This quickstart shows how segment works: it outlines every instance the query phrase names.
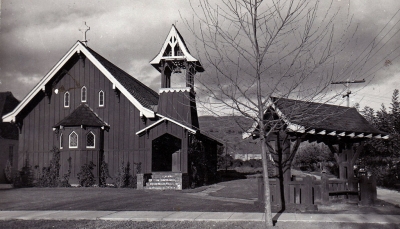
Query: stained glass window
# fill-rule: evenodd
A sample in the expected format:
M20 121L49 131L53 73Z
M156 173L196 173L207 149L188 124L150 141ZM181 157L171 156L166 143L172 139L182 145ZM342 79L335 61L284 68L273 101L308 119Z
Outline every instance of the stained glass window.
M74 132L72 132L69 136L69 147L72 148L77 148L78 146L78 135Z
M95 146L95 135L91 132L89 132L86 137L86 144L87 148L94 148Z
M99 106L102 107L104 106L104 93L105 92L101 91L99 93Z
M64 107L69 107L70 99L70 93L69 92L65 92L64 97Z
M87 90L85 86L83 86L81 90L81 102L86 102L87 98Z

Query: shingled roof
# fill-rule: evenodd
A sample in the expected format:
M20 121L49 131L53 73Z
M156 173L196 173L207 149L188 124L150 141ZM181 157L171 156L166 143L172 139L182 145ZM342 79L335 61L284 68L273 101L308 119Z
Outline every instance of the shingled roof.
M271 112L274 112L274 119L280 119L285 125L286 130L291 132L306 133L306 134L324 136L322 135L356 138L362 139L365 138L382 138L386 139L390 136L388 134L377 129L373 126L354 108L340 106L321 103L311 102L281 98L271 97L269 103L269 107L265 110L264 119L268 119L271 118ZM251 128L247 132L243 133L243 138L247 138L251 136L256 137L258 136L258 124L256 121Z
M0 92L0 117L13 111L15 107L19 104L19 101L13 96L11 92ZM4 123L0 121L0 139L7 139L18 140L18 128L14 125L16 124L8 123Z
M85 55L113 84L133 105L139 109L141 115L151 118L155 117L155 110L158 103L158 93L157 93L127 73L119 68L103 57L91 49L87 47L81 42L77 41L72 47L26 96L18 106L11 112L2 116L3 122L15 122L17 116L44 87L62 70L69 60L75 56L78 53Z
M58 128L61 126L66 127L79 126L84 125L82 126L93 127L109 127L109 125L101 119L93 111L87 104L82 104L76 108L73 112L58 123L54 126L52 127Z
M159 94L154 91L127 73L116 66L105 58L100 55L90 48L86 47L89 52L113 75L116 79L120 83L126 88L129 93L133 96L145 107L152 110L154 106L158 104L158 100Z
M337 132L350 132L371 134L378 135L376 134L387 135L387 134L375 128L354 108L340 106L313 102L307 102L296 100L280 98L272 98L276 107L280 110L290 123L304 127L309 130L313 129L318 130L325 130L328 132L336 131Z
M19 104L19 101L13 96L11 92L0 92L0 116L2 116L13 111L15 107Z

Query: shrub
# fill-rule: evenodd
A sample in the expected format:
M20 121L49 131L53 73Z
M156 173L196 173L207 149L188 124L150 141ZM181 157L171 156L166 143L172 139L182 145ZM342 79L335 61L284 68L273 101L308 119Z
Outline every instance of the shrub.
M102 187L106 187L107 185L107 178L111 178L111 176L109 174L108 163L105 162L104 156L103 156L100 169L99 186Z
M238 173L249 174L262 173L263 169L262 167L260 168L261 167L256 168L247 166L244 166L240 167L236 167L235 169Z
M303 171L320 171L320 164L326 164L336 163L332 153L328 147L324 144L320 143L305 143L300 146L297 152L293 161L293 167L298 168ZM333 168L328 170L335 169Z
M59 175L59 171L61 166L60 163L60 153L59 148L55 147L50 151L54 153L53 154L52 158L48 167L43 167L42 170L41 174L39 177L38 183L37 185L41 187L56 187L58 186L60 182Z
M141 166L141 162L137 162L139 163L134 163L135 166L136 164L136 174L141 174L142 172Z
M234 159L231 166L232 168L241 167L243 165L243 161L240 159Z
M130 173L130 164L128 161L126 168L123 161L120 166L116 178L115 186L118 188L127 187L133 187L136 185L131 183L134 182L134 178L133 177Z
M135 186L131 183L133 183L133 179L134 180L132 175L131 174L131 165L128 160L128 163L127 161L126 166L124 172L124 179L125 177L124 182L125 180L124 185L124 187L132 188Z
M14 177L13 179L13 183L14 187L32 187L34 182L33 171L28 159L26 159L24 168L23 166L22 169L22 170L17 172Z
M261 168L262 166L262 160L260 159L250 159L249 162L251 166L251 167L256 168Z
M12 183L13 181L12 166L10 161L8 160L7 159L6 165L4 171L5 176L6 180L8 183Z
M71 185L69 184L69 180L71 172L71 166L72 168L71 161L71 157L69 157L67 161L68 161L68 169L67 173L63 175L63 179L60 183L59 186L64 187L70 187Z
M89 187L94 185L95 184L95 180L93 172L92 172L94 168L96 165L91 161L90 160L89 164L84 164L81 168L80 172L77 175L79 182L79 184L83 187Z

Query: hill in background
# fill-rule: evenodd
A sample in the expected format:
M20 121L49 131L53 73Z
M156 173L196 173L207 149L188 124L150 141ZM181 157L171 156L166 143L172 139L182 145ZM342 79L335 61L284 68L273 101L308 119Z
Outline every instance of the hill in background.
M199 116L200 131L208 135L217 139L226 146L229 154L233 156L236 154L260 154L260 146L257 140L253 140L252 138L242 139L242 133L249 129L252 126L253 122L252 120L244 117L228 116L215 117L213 116Z

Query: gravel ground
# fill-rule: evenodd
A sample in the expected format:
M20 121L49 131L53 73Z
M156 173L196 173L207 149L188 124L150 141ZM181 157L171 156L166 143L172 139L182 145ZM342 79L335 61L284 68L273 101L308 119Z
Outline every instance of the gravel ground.
M188 222L190 221L182 222L144 222L122 221L101 221L103 220L89 221L82 220L76 221L65 221L43 220L34 221L16 220L12 220L10 221L0 221L0 228L15 229L22 229L27 228L31 229L54 228L94 228L98 229L107 228L155 228L160 229L164 228L185 229L203 228L218 229L225 229L238 228L249 229L247 228L256 229L261 229L265 228L262 222ZM361 229L378 228L386 229L399 228L400 225L386 224L366 224L344 223L297 223L282 223L275 226L274 229L321 229L319 228L328 229L341 229L345 228L352 229Z

